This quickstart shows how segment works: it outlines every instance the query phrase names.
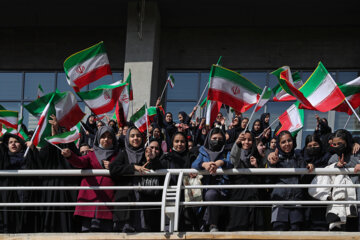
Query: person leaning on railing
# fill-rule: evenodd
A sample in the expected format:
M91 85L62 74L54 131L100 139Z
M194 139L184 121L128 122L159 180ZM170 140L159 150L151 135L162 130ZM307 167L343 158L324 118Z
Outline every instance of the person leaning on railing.
M93 147L94 151L88 153L87 155L79 157L68 148L63 149L62 154L74 167L85 169L108 169L110 164L115 158L118 152L116 137L111 127L103 126L96 133ZM113 230L113 219L112 208L108 206L77 206L74 215L81 217L82 231L87 232L97 231L108 232ZM103 190L99 191L95 190L80 190L78 196L78 202L113 202L114 198L114 190ZM82 178L81 186L114 186L114 182L110 177L104 176L91 176Z
M294 139L289 131L283 131L278 135L277 142L277 146L276 150L268 155L269 167L272 168L303 168L307 167L311 172L314 168L314 164L306 164L301 155L300 150L295 150L296 144ZM295 206L283 206L275 205L272 210L272 217L271 219L273 230L280 231L298 231L302 229L304 218L303 209ZM286 201L290 200L297 201L305 200L304 190L299 188L274 188L271 194L271 199L275 201L278 200ZM275 176L275 175L269 178L269 183L276 184L300 184L302 176L296 175L283 175Z

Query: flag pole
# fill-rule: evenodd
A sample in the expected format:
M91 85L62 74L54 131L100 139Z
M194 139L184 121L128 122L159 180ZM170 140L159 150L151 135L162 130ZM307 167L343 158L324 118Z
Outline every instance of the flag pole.
M205 93L206 90L209 83L208 82L205 86L205 87L196 105L197 107L199 105L202 98Z
M81 120L80 123L80 124L85 133L87 132L85 131L87 131L82 122Z
M149 136L148 121L148 110L146 100L145 102L145 109L146 113L145 111L146 117L146 124L147 138L147 143L146 141L145 148L148 144L149 146L149 139L150 141Z
M33 140L37 133L39 129L39 125L38 124L33 134L31 140L30 138L30 142L33 142ZM26 157L30 148L28 146L24 154L24 159Z
M59 149L60 151L64 150L58 146L57 145L52 143L49 141L45 139L48 143Z
M351 117L351 115L349 115L347 120L344 126L344 130L346 128L348 124Z
M247 130L251 120L254 114L257 107L263 96L264 95L267 88L267 86L265 86L261 94L259 99L256 104L253 110L251 115L250 116L249 120L244 130L244 132Z
M161 96L160 97L160 101L162 99L163 95L168 84L168 81L166 81L166 83L163 89Z
M275 123L280 119L278 118L277 118L265 129L264 130L258 137L260 137L264 134L265 130L269 129L273 124L274 126L274 122Z
M360 118L354 109L346 98L345 99L345 100L348 105L360 123Z

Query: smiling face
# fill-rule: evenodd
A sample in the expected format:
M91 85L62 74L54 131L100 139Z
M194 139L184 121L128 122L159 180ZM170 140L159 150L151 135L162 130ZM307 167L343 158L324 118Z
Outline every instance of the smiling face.
M261 126L260 127L260 122L258 121L257 120L254 124L254 129L255 131L259 131Z
M142 136L139 130L137 129L131 129L130 133L129 134L129 143L132 147L137 148L139 148L141 146L142 142Z
M247 132L249 133L245 133L244 139L245 140L241 141L242 147L244 150L248 150L252 148L253 144L253 139L251 133Z
M8 143L8 148L11 153L17 153L21 151L21 145L20 143L16 138L10 137Z
M165 121L168 123L172 122L173 118L172 120L172 114L171 113L167 113L165 117Z
M182 152L182 151L186 150L186 140L183 135L179 134L175 135L175 136L173 140L173 146L174 150L178 152Z
M269 123L270 117L271 116L267 115L264 120L265 123Z
M285 134L280 137L280 146L281 150L285 152L286 153L290 153L292 150L294 145L293 144L293 140L291 136L292 135L286 134Z
M245 129L246 125L247 125L249 120L246 118L242 120L241 123L241 128Z
M112 147L113 145L113 140L112 136L110 132L105 132L105 133L101 135L99 142L100 144L104 149L108 149Z

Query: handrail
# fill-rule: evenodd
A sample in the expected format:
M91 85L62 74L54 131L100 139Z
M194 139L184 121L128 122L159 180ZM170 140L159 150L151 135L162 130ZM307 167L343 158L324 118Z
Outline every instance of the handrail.
M354 174L354 168L317 168L309 174L309 169L303 168L261 168L257 169L251 168L246 169L218 169L216 174L235 175L290 175L324 175L335 174L340 175L347 174L345 175ZM51 169L45 170L41 169L32 169L30 170L0 170L0 177L17 176L100 176L110 176L109 171L105 169L69 169L55 170ZM211 175L206 171L199 171L195 169L159 169L161 170L151 171L143 174L137 173L127 176L164 176L168 173L174 174L178 174L182 171L185 176L191 173L195 173L203 175ZM359 172L355 174L360 174Z

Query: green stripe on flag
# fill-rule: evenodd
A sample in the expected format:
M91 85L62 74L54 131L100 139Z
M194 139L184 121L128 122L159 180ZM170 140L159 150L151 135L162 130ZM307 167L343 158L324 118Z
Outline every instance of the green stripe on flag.
M75 66L89 59L101 54L106 53L106 51L103 43L102 41L92 46L81 51L77 52L73 54L64 61L64 68L66 72Z
M6 110L5 107L3 107L0 103L0 110Z
M17 111L5 110L0 110L0 117L14 117L18 118L18 113Z
M156 107L150 107L146 110L148 110L148 115L151 116L156 115L157 114L157 110Z
M262 93L262 89L257 86L253 83L238 73L220 66L214 65L212 65L211 73L210 77L216 77L225 79L230 81L250 91L260 94Z
M78 130L74 130L72 131L71 131L59 134L49 137L45 138L46 140L50 141L55 138L59 138L63 139L68 137L69 136L74 135L77 131Z
M207 101L207 96L200 104L199 106L202 108L206 105Z
M132 116L131 116L130 120L135 123L135 122L143 116L145 115L146 111L146 106L144 105Z
M319 62L318 66L301 88L299 90L303 93L305 97L309 97L319 86L323 81L329 73L321 62Z

